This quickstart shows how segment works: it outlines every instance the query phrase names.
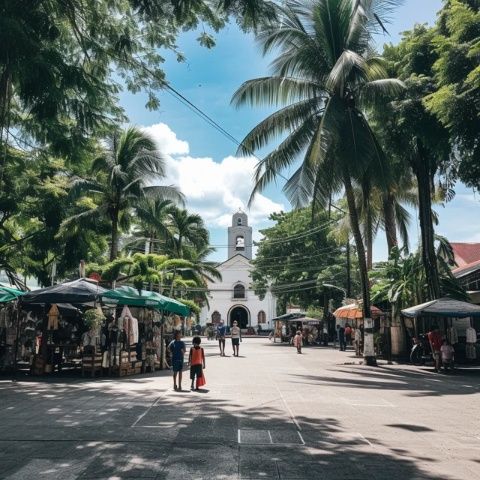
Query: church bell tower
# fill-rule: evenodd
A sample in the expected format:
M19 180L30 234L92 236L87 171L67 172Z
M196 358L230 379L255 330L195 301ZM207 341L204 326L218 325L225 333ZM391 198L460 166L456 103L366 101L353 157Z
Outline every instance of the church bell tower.
M228 228L228 260L237 254L241 254L251 261L252 257L252 228L248 226L248 217L244 212L240 211L233 215L232 220L232 226Z

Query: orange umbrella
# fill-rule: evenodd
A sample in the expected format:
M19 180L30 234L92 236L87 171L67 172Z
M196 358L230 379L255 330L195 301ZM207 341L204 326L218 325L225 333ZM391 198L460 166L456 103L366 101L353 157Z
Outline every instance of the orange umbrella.
M361 307L357 304L350 304L352 305L343 306L337 309L333 314L336 318L351 319L359 319L363 318L363 311ZM383 315L383 311L372 305L371 310L372 317L378 317Z

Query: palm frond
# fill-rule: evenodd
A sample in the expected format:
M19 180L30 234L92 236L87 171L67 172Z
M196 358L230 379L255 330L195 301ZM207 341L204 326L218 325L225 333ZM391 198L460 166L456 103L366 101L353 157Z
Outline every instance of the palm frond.
M395 214L397 225L398 230L403 243L403 247L406 253L410 252L409 251L409 235L408 231L411 221L411 215L406 208L405 208L397 201L395 204Z
M243 83L233 95L231 102L237 108L243 105L260 106L282 105L299 101L311 99L313 97L321 97L322 93L321 86L315 82L309 80L294 78L273 76L254 79Z
M319 101L314 98L292 104L275 112L262 121L247 134L239 147L238 152L244 155L250 155L254 152L264 147L269 143L287 132L289 133L301 127L303 123L308 121L311 116L319 112Z
M179 191L178 187L171 185L168 186L164 185L151 185L143 187L143 191L146 198L160 199L168 201L175 205L183 207L185 204L185 197L183 193Z
M316 126L320 121L320 117L313 117L311 116L284 140L280 145L257 164L254 179L254 186L249 201L249 206L251 205L256 194L260 192L270 183L274 180L281 171L294 163L298 158L301 152L307 148L314 134Z
M386 102L394 101L405 88L405 84L401 80L395 79L384 79L371 81L362 86L359 101L367 108L380 108L385 105Z

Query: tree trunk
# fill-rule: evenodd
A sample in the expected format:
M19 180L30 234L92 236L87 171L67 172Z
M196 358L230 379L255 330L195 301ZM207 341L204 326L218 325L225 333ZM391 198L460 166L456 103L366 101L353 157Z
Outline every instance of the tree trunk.
M348 239L346 247L346 258L347 278L346 298L351 298L351 265L350 244L350 239Z
M358 215L353 188L348 170L346 170L343 175L343 179L349 210L350 222L357 250L360 278L362 291L364 322L364 360L367 365L376 365L373 337L373 323L371 317L370 289L365 249L360 229Z
M366 239L367 261L367 267L368 271L372 270L373 266L373 226L372 215L370 207L370 203L368 200L366 203L366 231L365 235Z
M118 213L116 210L112 215L112 221L111 242L110 257L110 261L112 261L116 259L118 254Z
M427 301L434 300L441 296L441 292L437 261L434 243L434 231L432 213L432 197L431 174L432 170L428 154L419 140L417 142L415 156L413 163L413 169L417 179L418 186L419 208L419 215L421 234L422 261L425 271L427 286Z
M385 231L388 249L389 255L393 248L398 246L397 232L396 227L396 218L394 204L394 198L391 192L387 192L383 197L383 207L384 219Z

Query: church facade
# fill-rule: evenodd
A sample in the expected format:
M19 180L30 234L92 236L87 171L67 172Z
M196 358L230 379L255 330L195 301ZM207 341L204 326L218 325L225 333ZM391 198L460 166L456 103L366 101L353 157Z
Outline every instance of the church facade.
M232 218L232 224L228 229L228 257L226 261L216 266L222 276L222 281L208 282L209 298L209 306L205 306L202 310L200 317L202 325L209 323L218 323L222 318L226 325L231 326L234 321L238 322L239 326L243 329L260 326L265 329L273 328L271 320L276 316L276 298L268 291L263 301L252 291L250 272L252 268L251 262L252 258L252 229L248 224L248 216L242 212L236 212Z

